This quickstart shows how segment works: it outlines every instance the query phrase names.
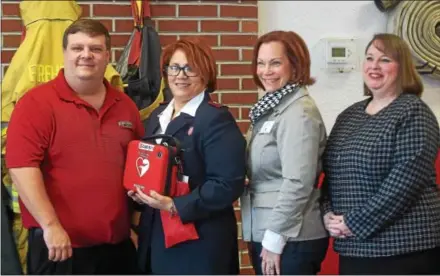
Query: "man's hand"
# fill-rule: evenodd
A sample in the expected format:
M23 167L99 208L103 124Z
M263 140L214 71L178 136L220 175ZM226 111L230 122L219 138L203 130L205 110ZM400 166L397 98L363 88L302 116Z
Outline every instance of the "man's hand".
M47 227L43 229L43 233L45 242L48 249L48 259L55 262L60 261L64 261L72 256L72 248L70 239L64 228L58 223Z
M18 191L20 197L24 204L42 228L44 240L48 249L48 259L52 261L64 261L72 256L71 242L69 237L59 221L54 208L47 194L43 180L43 176L40 168L32 167L23 167L21 168L13 168L9 170L9 172Z
M280 254L275 253L268 250L263 247L260 257L262 258L262 265L261 263L262 273L265 275L280 275Z

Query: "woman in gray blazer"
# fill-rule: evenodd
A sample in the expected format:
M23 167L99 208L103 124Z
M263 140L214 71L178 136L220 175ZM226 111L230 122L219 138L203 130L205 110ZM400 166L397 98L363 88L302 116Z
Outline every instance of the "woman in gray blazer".
M310 57L303 39L294 32L275 31L266 34L259 38L254 48L253 67L254 82L265 91L265 95L253 106L250 112L251 126L248 132L248 172L249 183L241 200L243 239L249 242L250 255L256 274L278 275L283 274L315 274L319 272L321 263L325 256L328 245L328 235L323 224L319 206L320 191L316 188L321 170L321 158L326 142L326 130L319 111L306 89L307 85L315 83L310 76Z

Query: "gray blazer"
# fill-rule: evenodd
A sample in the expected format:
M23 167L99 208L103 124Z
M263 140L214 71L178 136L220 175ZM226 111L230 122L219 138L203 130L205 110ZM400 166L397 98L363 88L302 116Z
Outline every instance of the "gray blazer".
M240 199L242 218L243 240L261 242L267 229L287 237L289 241L309 240L322 238L328 236L323 224L319 203L320 191L316 188L322 167L321 158L326 142L326 132L324 124L318 109L305 88L301 88L297 91L284 97L280 104L270 113L261 118L248 133L248 157L247 172L249 180L249 185Z

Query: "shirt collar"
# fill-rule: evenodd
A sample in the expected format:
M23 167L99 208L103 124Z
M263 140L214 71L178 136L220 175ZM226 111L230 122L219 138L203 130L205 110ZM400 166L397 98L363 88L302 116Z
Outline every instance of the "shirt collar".
M200 93L185 104L178 114L177 112L175 117L179 116L181 113L185 113L193 117L194 117L198 108L203 101L204 99L204 92L203 92L201 93ZM174 109L174 99L172 99L168 104L166 108L159 114L159 117L166 116L164 117L168 117L171 119Z
M194 117L198 108L203 101L205 96L205 92L201 92L196 96L186 103L179 113L177 113L175 117L179 116L182 113L184 113ZM159 115L159 122L162 130L165 130L172 118L173 113L174 109L174 99L172 99L167 106Z
M176 114L176 117L180 115L180 113L185 113L193 117L194 117L198 108L204 99L204 92L201 92L196 96L186 103L178 114Z
M167 106L159 115L159 123L162 131L163 133L171 120L174 108L174 99L172 99Z
M79 98L74 90L70 87L65 78L64 69L61 69L58 74L54 81L55 81L55 88L59 97L63 100L81 104L87 103L80 98ZM113 88L108 81L104 77L103 82L106 88L106 93L105 102L114 101L119 101L121 96L120 94L121 92Z

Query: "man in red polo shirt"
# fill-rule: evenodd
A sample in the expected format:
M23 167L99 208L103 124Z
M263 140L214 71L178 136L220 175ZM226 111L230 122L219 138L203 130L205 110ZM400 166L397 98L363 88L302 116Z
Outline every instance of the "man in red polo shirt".
M110 37L106 28L98 20L80 19L67 28L63 36L64 68L55 79L30 90L18 101L9 124L6 152L6 164L19 193L24 227L29 228L28 274L129 274L135 272L135 248L130 239L130 217L127 197L122 183L127 144L143 135L143 128L137 107L128 96L112 87L103 77L110 55Z

